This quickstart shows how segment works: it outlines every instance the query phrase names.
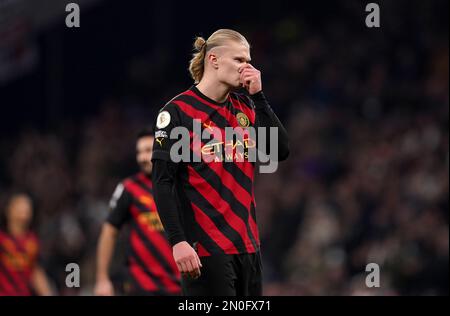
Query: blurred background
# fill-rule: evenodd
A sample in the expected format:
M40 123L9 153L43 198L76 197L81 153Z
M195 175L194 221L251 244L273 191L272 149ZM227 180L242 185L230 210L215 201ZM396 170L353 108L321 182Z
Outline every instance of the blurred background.
M77 0L81 10L81 28L67 28L65 6L69 1L8 0L0 2L0 209L4 209L8 194L13 190L29 191L35 202L35 230L41 239L41 262L59 295L91 295L95 279L95 249L100 227L108 211L108 202L115 187L121 179L137 171L134 155L134 142L137 131L153 123L157 110L175 95L193 85L187 69L194 37L200 35L207 37L218 28L233 28L245 35L251 44L253 64L262 71L264 90L272 106L289 131L292 155L275 174L257 176L256 188L257 213L263 248L265 295L448 295L449 225L449 99L448 0L378 1L381 11L381 28L366 28L366 1L304 1L300 3L261 1L192 2L182 1L141 1ZM65 265L71 262L79 263L81 268L81 289L65 288ZM365 267L370 262L379 263L381 270L381 288L369 289L365 286ZM121 252L119 243L112 274L120 275Z

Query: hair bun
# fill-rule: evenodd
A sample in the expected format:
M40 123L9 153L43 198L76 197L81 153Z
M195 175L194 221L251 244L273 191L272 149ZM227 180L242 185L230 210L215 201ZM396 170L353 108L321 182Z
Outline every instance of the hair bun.
M200 51L204 48L206 44L206 40L202 37L197 37L195 40L194 44L194 48L198 51Z

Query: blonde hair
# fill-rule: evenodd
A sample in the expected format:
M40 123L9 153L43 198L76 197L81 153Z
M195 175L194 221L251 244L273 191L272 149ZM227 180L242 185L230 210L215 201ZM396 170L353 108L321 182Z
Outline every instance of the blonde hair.
M192 59L190 60L189 69L191 76L194 79L195 83L199 83L202 78L204 73L204 69L206 53L211 49L215 47L224 45L228 41L233 41L242 43L247 46L250 47L249 43L244 36L237 32L233 30L229 29L220 29L216 31L206 40L202 37L196 37L193 45L194 51Z

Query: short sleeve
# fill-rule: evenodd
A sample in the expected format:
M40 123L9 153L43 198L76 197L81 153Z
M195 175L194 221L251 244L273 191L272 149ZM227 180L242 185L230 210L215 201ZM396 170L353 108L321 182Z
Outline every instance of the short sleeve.
M131 203L131 196L129 192L125 190L124 184L120 183L116 188L110 201L110 213L109 213L106 221L118 229L119 229L129 220L130 216L129 207Z

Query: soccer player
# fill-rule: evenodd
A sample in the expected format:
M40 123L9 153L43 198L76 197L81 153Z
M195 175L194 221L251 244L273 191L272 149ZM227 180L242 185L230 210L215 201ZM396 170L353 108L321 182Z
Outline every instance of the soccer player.
M30 226L33 215L33 207L32 202L29 196L25 194L13 194L7 205L5 214L6 224L0 232L0 296L26 296L37 295L46 296L51 295L51 289L44 271L40 266L38 262L39 252L39 243L36 235L30 230Z
M139 133L136 146L137 154L136 158L141 170L138 174L126 179L117 186L110 202L110 212L102 228L97 251L97 277L94 294L101 296L109 296L114 295L114 288L108 273L110 263L119 231L125 223L131 224L127 244L127 260L128 280L125 284L124 290L127 295L177 295L181 294L180 281L180 274L173 259L171 250L157 212L153 197L151 176L152 170L151 156L154 139L152 130L144 130Z
M155 199L162 222L168 234L175 261L182 275L183 294L196 296L203 295L249 296L262 295L260 244L255 212L254 189L255 162L249 159L228 161L223 156L228 152L244 146L245 158L256 142L247 136L243 141L229 142L223 135L212 138L213 144L200 140L193 119L201 120L202 131L218 129L222 131L227 127L246 129L260 127L266 130L276 126L278 138L278 161L285 160L289 154L287 132L270 107L262 90L261 74L251 63L249 43L240 33L227 29L219 29L206 40L198 36L194 44L195 52L188 68L196 84L168 102L161 110L156 120L155 137L153 156L153 178ZM199 162L175 161L171 156L171 149L179 140L169 137L176 127L185 127L189 132L191 157L200 155L199 151L194 149L195 140L201 141L201 154L216 156L213 161L203 159ZM237 93L240 89L245 93Z

